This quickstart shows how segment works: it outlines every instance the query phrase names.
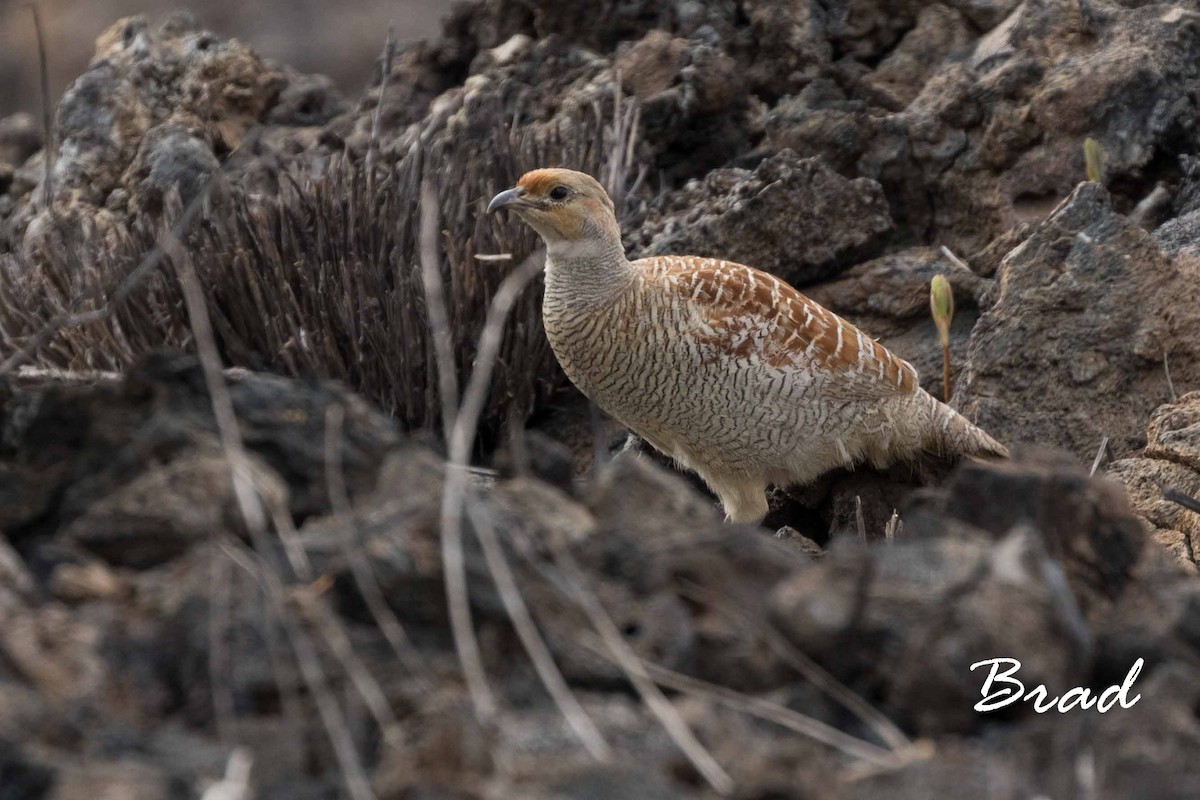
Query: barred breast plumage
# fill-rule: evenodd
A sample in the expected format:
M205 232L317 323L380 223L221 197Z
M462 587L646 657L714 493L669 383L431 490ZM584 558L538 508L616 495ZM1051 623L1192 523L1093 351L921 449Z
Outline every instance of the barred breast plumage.
M566 170L539 170L526 175L515 189L497 196L491 206L513 206L546 240L548 251L544 313L545 328L555 354L569 378L598 405L664 453L699 473L720 498L730 520L760 520L767 510L765 491L768 484L803 484L834 467L868 461L879 466L929 450L947 454L1006 456L1006 448L920 388L915 369L863 332L772 275L739 264L691 256L666 256L626 261L610 199L591 177Z

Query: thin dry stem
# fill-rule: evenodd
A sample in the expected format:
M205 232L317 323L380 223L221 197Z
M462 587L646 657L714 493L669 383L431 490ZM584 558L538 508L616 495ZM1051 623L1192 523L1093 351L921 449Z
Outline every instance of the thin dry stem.
M902 529L903 523L900 518L897 510L893 508L893 512L884 528L884 536L886 541L891 544Z
M53 177L56 149L54 143L53 116L48 65L48 58L39 8L35 1L28 5L33 18L38 55L39 73L44 143L43 150L43 195L45 208L52 209L54 202L54 192Z
M760 697L749 695L670 670L662 666L643 661L644 667L655 682L664 687L712 699L736 710L774 723L827 745L852 757L882 766L894 765L897 761L895 753L852 736L821 721ZM596 645L591 645L592 649L602 652Z
M871 728L890 749L897 751L910 747L913 743L894 723L787 641L776 630L768 628L767 635L768 643L775 652L808 681L839 703Z
M341 455L344 425L344 408L339 404L331 404L326 411L325 438L325 459L327 488L331 504L342 531L339 537L339 544L360 594L373 618L395 654L411 675L418 692L431 691L432 687L426 676L428 669L412 644L403 626L388 604L374 572L357 543L357 524L345 484Z
M1098 469L1106 452L1110 438L1106 435L1103 436L1089 473L1089 476L1094 476Z
M674 707L651 678L644 663L631 649L599 600L589 588L587 578L569 553L563 547L556 547L554 554L555 562L567 578L577 602L604 643L643 701L659 721L666 732L714 791L723 796L731 795L735 787L731 778L699 740Z
M1178 397L1171 375L1169 364L1169 354L1166 348L1164 348L1163 357L1163 362L1164 372L1170 394L1171 402L1178 402Z
M943 401L949 404L951 397L952 376L951 371L951 354L948 344L943 344L942 349L943 371Z
M315 627L336 659L343 669L379 727L386 734L397 726L398 721L381 686L361 659L357 656L343 624L315 594L311 588L306 588L292 594L308 621Z
M231 577L228 560L215 549L210 552L210 577L213 590L213 599L208 608L208 635L209 643L208 666L215 724L219 740L232 743L234 734L235 711L232 687L226 679L230 662L225 636L230 626L231 598Z
M525 284L541 271L542 263L535 253L506 277L493 297L478 345L476 360L450 435L448 464L443 491L441 512L442 550L448 604L456 647L477 717L489 721L496 713L496 704L488 686L471 619L462 542L462 520L470 451L490 385L492 371L501 342L505 321Z
M372 189L374 188L374 167L377 162L382 119L382 111L386 93L391 76L396 47L395 43L393 26L389 24L381 65L381 76L379 94L373 116L366 160L366 173Z
M237 747L229 755L224 778L206 788L200 800L252 800L254 795L250 780L254 759L250 750L245 747Z
M490 515L485 505L468 499L466 509L484 552L485 558L505 608L523 645L531 660L539 677L553 701L589 754L598 761L609 762L614 757L611 748L570 689L539 632L520 592L497 535Z
M421 186L420 219L420 251L421 273L430 333L434 350L443 425L447 438L454 425L458 395L457 375L454 357L454 338L447 310L440 266L441 260L438 247L439 207L437 192L429 181L423 180Z
M169 249L180 283L186 304L198 355L208 390L221 444L231 471L231 478L239 512L251 530L265 530L266 516L258 495L255 490L251 467L242 442L231 396L224 378L219 355L201 284L191 264L190 257L174 233L169 231L163 235L164 246Z
M264 553L270 550L265 533L266 519L243 446L231 397L225 382L202 288L186 251L175 236L168 233L161 241L170 250L183 293L199 358L209 394L221 444L230 469L239 512L256 545ZM374 800L374 794L341 711L327 686L324 672L310 637L285 614L283 585L271 570L261 570L263 584L277 609L307 685L311 692L334 749L351 800Z
M1200 501L1177 488L1165 485L1160 483L1159 487L1163 497L1167 501L1172 502L1195 513L1200 514Z
M235 562L258 580L283 627L294 654L304 682L313 698L323 725L330 740L351 800L377 800L353 743L353 738L344 716L330 688L317 651L310 637L292 618L287 611L283 584L273 570L260 558L241 548L227 547L226 551Z
M696 587L692 594L730 619L734 624L745 627L762 626L768 646L803 677L871 728L890 749L897 751L909 748L912 742L901 730L884 715L822 668L789 642L771 626L754 619L734 608L723 598L715 596Z

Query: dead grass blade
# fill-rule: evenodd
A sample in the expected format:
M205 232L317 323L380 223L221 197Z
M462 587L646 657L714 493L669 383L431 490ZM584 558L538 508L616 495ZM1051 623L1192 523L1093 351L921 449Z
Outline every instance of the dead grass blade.
M895 766L898 758L893 752L852 736L819 720L809 717L777 703L694 678L643 660L643 665L649 676L661 686L713 700L735 710L778 725L827 745L849 756L880 766ZM605 655L603 646L597 641L584 642L597 654Z
M243 446L231 397L225 382L202 288L187 252L177 238L168 232L163 238L164 246L169 249L184 296L198 355L208 390L222 448L230 468L235 496L242 519L256 544L264 554L270 550L265 531L266 517L254 485L252 471ZM257 571L278 614L331 741L351 800L376 800L342 712L328 687L323 668L310 638L286 613L284 588L277 575L268 568Z
M471 618L463 546L462 522L470 452L490 385L492 372L500 347L505 322L522 289L542 268L540 259L531 256L503 281L492 300L478 345L476 363L469 380L449 438L449 457L443 492L441 512L442 554L448 605L456 646L477 716L482 720L491 720L496 712L496 704L488 686Z
M486 506L468 497L466 509L474 530L482 546L487 563L507 613L544 686L558 709L590 755L598 761L609 762L614 757L611 748L571 691L539 632L520 592L496 532L494 523Z
M732 779L699 740L650 676L643 662L631 649L595 594L590 590L588 579L565 548L554 545L554 561L563 573L576 601L642 700L662 725L666 732L714 791L723 796L729 796L735 788Z
M53 115L53 105L49 79L48 59L43 28L38 3L31 1L28 5L32 15L38 54L40 92L42 108L43 141L43 204L45 209L53 209L55 194L53 180L56 151L54 140Z
M683 593L713 608L726 617L734 624L745 629L761 627L767 643L776 654L813 685L843 707L871 729L892 751L897 752L911 747L912 742L894 723L785 639L778 631L768 624L752 618L723 599L698 586L694 586Z
M368 777L355 748L349 727L336 699L331 690L317 651L310 637L287 610L284 587L278 576L262 558L243 548L228 546L224 549L232 560L260 583L271 607L282 626L305 684L312 697L332 746L351 800L376 800Z
M424 693L433 689L427 677L428 668L412 644L403 626L388 604L374 572L359 546L356 521L345 484L341 455L341 444L343 440L344 408L335 403L326 409L325 445L326 480L331 503L340 527L339 545L349 567L356 586L374 620L395 654L413 679L416 690Z

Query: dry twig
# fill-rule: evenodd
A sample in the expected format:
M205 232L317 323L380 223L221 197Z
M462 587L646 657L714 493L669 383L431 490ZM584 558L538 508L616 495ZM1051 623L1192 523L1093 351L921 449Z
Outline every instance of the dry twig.
M1169 354L1166 348L1164 348L1163 357L1163 362L1164 372L1170 394L1171 402L1178 402L1178 397L1171 375L1169 364Z
M897 763L896 755L890 751L859 739L816 719L797 712L780 704L675 672L659 665L643 662L644 667L655 682L667 688L713 699L733 709L774 723L827 745L848 755L881 766L889 766ZM596 653L603 654L603 650L595 644L589 644Z
M457 372L454 356L454 336L446 306L445 295L441 274L441 260L438 247L439 207L438 195L432 184L423 179L420 192L420 252L421 274L430 334L435 356L443 429L447 438L454 425L458 400Z
M30 2L28 6L32 14L38 53L39 73L44 143L43 144L43 192L44 208L53 209L54 195L53 174L56 150L54 140L52 104L48 70L48 60L39 8L37 2Z
M462 541L462 520L470 451L490 385L491 375L500 346L505 322L522 289L542 268L541 260L535 253L506 277L493 297L478 345L476 360L450 435L448 465L443 491L441 514L442 550L447 596L455 642L476 713L482 721L491 719L496 713L495 701L488 687L471 620Z
M343 714L330 688L317 651L307 633L291 617L287 610L284 587L275 572L260 558L242 548L225 546L225 551L233 561L245 570L260 583L286 634L306 686L311 694L338 761L351 800L376 800L368 777L355 749L352 736Z
M555 704L590 755L598 761L609 762L613 756L611 748L571 691L540 634L520 592L497 535L488 509L481 503L468 501L466 510L482 546L487 563L507 613L544 686Z
M589 588L587 578L569 553L563 547L556 547L554 554L555 563L564 574L577 602L602 640L643 701L659 721L667 733L714 791L723 796L731 794L735 788L732 779L704 746L651 678L644 663L631 649L599 600Z
M1109 437L1106 435L1103 436L1089 473L1090 477L1095 475L1100 465L1108 447Z
M210 554L210 578L213 589L213 600L208 605L208 638L209 642L208 665L215 724L219 740L232 743L234 734L233 725L236 717L232 689L225 679L230 663L225 637L230 625L230 612L231 576L227 560L215 548Z
M379 93L373 116L366 158L366 172L371 192L374 187L374 168L378 158L383 106L387 89L391 76L396 47L395 43L393 26L389 24L381 65L381 77Z
M370 613L393 651L412 677L418 691L425 692L433 688L426 677L427 667L413 646L403 626L388 604L373 570L358 545L356 520L345 485L340 446L343 439L344 407L334 403L327 408L325 426L325 460L327 489L335 517L343 528L338 542L356 585Z
M1200 515L1200 500L1192 497L1178 488L1159 483L1159 487L1163 497L1167 501L1175 503Z
M867 539L862 501L860 495L855 495L855 517L859 541L866 543Z
M231 397L225 382L202 288L186 251L174 234L168 233L162 237L163 246L169 249L185 299L198 354L208 390L222 448L231 471L231 477L239 512L256 545L264 554L270 550L265 533L266 519L240 435ZM278 614L331 741L349 793L353 800L374 800L374 795L343 715L327 685L324 671L309 636L286 614L283 585L270 569L257 571Z

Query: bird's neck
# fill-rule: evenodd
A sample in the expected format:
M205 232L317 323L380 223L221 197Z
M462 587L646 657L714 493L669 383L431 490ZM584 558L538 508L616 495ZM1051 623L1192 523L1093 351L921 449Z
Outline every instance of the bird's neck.
M594 308L607 306L628 289L635 279L636 270L626 257L621 242L616 240L560 241L548 243L546 265L546 295L557 305L567 305L574 308Z

